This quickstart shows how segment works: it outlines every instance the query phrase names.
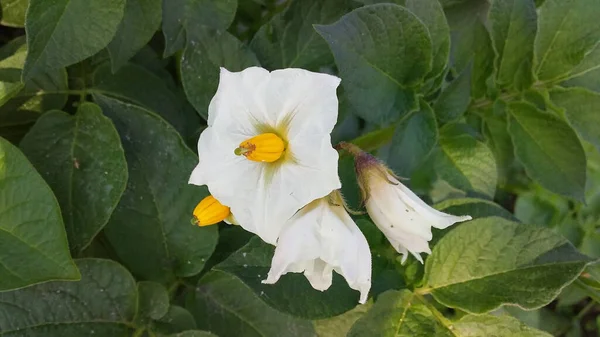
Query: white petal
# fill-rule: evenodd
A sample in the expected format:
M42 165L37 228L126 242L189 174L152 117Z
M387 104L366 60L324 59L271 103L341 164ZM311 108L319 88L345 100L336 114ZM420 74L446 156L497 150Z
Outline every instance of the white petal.
M360 299L361 304L366 301L371 284L371 256L367 241L356 225L341 206L332 206L323 198L312 203L300 211L287 223L280 236L272 263L271 269L264 283L275 283L280 276L288 272L295 272L294 267L301 265L305 267L304 273L314 288L322 291L327 289L331 284L333 270L338 271L346 280L351 288L358 290L361 294Z
M464 216L460 217L447 214L438 211L428 205L400 182L390 175L385 179L372 173L368 178L369 198L365 204L370 217L396 250L403 255L402 264L406 260L408 251L422 263L421 253L431 254L428 242L432 239L431 227L445 228L456 222L470 220L471 216Z

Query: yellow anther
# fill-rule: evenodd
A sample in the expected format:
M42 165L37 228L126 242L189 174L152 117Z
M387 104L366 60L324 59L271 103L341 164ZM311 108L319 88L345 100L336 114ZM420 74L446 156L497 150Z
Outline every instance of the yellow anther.
M199 226L207 226L212 225L224 220L230 216L230 208L221 204L220 202L211 195L209 195L202 200L195 208L193 212L193 223Z
M285 146L284 142L280 137L273 133L264 133L251 138L241 143L237 149L233 152L237 155L243 155L249 160L261 162L273 162L278 160L283 154L285 150Z

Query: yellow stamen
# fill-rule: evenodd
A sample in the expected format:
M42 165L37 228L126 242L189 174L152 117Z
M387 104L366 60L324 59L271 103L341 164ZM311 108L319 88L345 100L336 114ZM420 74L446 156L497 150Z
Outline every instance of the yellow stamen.
M285 146L284 142L280 137L273 133L264 133L251 138L241 143L239 147L235 149L234 153L237 155L243 155L249 160L261 162L275 162L282 156L285 150Z
M207 226L212 225L224 220L231 215L230 208L221 204L220 202L211 195L209 195L202 200L195 208L193 212L194 220L193 218L193 223L199 226Z

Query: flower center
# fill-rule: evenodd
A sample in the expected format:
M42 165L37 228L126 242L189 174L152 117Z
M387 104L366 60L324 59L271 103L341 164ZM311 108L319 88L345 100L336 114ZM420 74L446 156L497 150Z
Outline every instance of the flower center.
M235 149L234 153L237 155L243 155L249 160L261 162L275 162L282 156L285 151L285 146L284 142L280 137L273 133L264 133L251 138L240 143L239 147Z
M209 195L202 200L195 208L193 212L193 218L192 222L199 226L207 226L212 225L224 220L230 216L230 208L221 204L220 202L211 195Z

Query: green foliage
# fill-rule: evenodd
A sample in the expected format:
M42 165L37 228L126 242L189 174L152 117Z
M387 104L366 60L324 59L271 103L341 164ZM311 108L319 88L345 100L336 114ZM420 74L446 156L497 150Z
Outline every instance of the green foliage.
M482 336L569 337L598 335L600 233L600 1L591 0L0 0L0 231L0 336L37 336L232 337L245 336ZM264 284L275 249L239 226L220 225L200 227L189 224L193 209L210 191L187 183L197 161L197 140L208 123L208 107L218 87L220 67L236 72L255 65L269 69L298 68L340 76L338 121L331 139L353 143L378 156L422 199L444 213L473 216L473 220L434 231L424 266L411 257L405 263L367 214L352 214L372 251L372 287L367 305L358 305L358 296L336 272L328 291L315 291L301 273L287 273L274 285ZM345 199L353 210L364 211L352 157L340 150L339 174ZM279 100L278 91L267 93Z

